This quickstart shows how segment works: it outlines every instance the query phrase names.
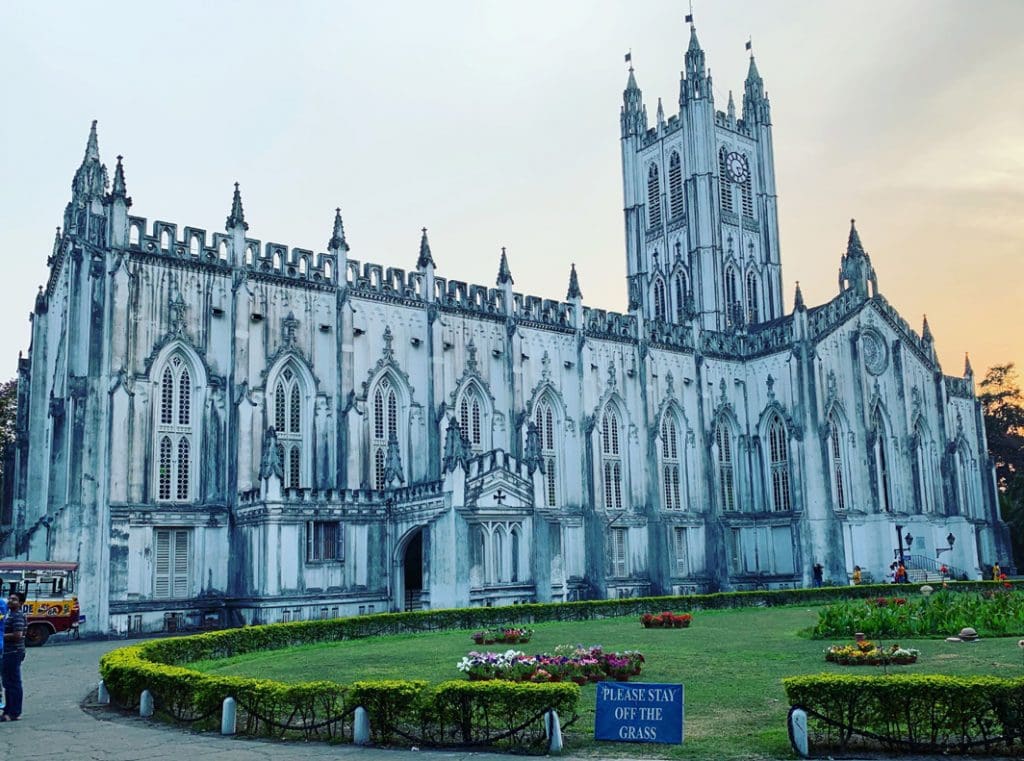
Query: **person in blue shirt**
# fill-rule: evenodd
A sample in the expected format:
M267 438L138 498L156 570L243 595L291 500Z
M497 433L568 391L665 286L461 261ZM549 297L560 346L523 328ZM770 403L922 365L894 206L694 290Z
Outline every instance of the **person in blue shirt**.
M6 620L8 616L9 610L6 600L3 594L3 580L0 578L0 660L2 660L5 628ZM0 694L0 709L5 709L5 704L4 699L2 694Z

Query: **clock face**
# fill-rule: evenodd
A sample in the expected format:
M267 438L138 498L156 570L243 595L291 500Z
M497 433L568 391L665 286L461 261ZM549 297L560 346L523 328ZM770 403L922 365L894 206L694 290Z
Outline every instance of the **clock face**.
M731 180L738 183L745 182L749 175L748 165L746 157L739 153L735 152L731 152L726 156L728 172Z

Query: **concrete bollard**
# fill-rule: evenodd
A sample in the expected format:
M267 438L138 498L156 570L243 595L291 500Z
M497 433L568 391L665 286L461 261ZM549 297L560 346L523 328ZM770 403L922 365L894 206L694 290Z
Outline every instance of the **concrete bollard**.
M563 741L559 718L556 710L550 710L545 715L545 732L549 740L549 744L548 749L549 753L560 753L563 749Z
M791 744L795 752L802 758L808 758L809 754L807 715L805 711L798 707L794 707L789 711L788 722L788 727Z
M223 700L222 708L221 735L235 735L237 727L237 717L236 702L233 697L228 697Z
M97 701L99 704L106 705L110 704L111 700L109 692L105 685L103 680L101 679L98 684L97 695Z
M140 696L139 711L139 715L142 717L152 717L154 712L154 699L152 693L148 690L144 690Z
M370 726L368 713L364 707L360 706L355 709L354 716L353 741L355 745L368 745L370 741Z

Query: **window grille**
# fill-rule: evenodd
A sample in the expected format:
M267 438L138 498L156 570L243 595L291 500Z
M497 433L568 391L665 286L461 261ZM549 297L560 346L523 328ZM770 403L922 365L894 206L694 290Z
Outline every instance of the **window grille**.
M745 180L741 185L741 191L742 213L744 217L753 218L754 214L753 210L752 193L752 179L750 174L748 173Z
M790 478L788 456L788 444L785 426L776 415L769 424L769 443L771 486L774 511L787 511L791 509Z
M834 492L836 509L842 511L846 510L846 502L842 458L841 437L839 425L833 417L830 421L830 439Z
M311 521L306 523L306 559L311 562L334 561L344 561L343 526L339 521Z
M373 393L373 413L371 445L371 456L374 467L374 488L379 489L385 488L384 475L388 441L392 432L398 437L398 407L396 390L390 378L385 376L377 385Z
M605 411L602 420L602 455L604 479L604 508L618 510L622 508L622 469L619 442L619 420L616 412L610 408Z
M274 397L275 403L275 427L278 439L282 448L282 464L285 468L283 485L287 488L300 488L302 484L302 466L304 446L303 396L300 377L291 367L286 367L277 381Z
M174 353L161 374L159 406L154 434L157 442L156 478L156 500L162 502L188 502L192 497L191 463L193 458L192 399L192 380L186 363L180 354Z
M726 152L723 147L719 152L719 175L720 201L721 209L726 212L733 213L734 209L733 194L733 187L731 181L728 179L729 175L726 162Z
M675 564L675 575L682 576L688 575L687 529L684 527L673 527L673 549Z
M681 172L681 163L679 154L673 151L670 157L669 166L670 206L670 218L676 219L682 216L685 208Z
M653 164L649 167L648 180L648 214L649 228L656 228L661 226L662 218L660 198L660 181L657 165Z
M661 431L662 445L661 449L662 461L662 489L664 497L664 508L668 510L677 510L682 509L680 483L680 463L678 449L678 431L676 422L667 414L662 423Z
M656 320L663 321L667 320L666 294L664 282L659 278L655 280L653 291L654 297L654 315Z
M686 275L681 272L676 275L674 280L675 286L676 321L680 323L684 321L686 314L686 296L688 289Z
M752 324L759 322L758 295L758 283L756 274L752 271L748 271L746 279L746 295L748 322Z
M610 576L617 578L623 578L627 576L627 530L624 528L612 528L610 531Z
M535 413L535 422L537 426L541 447L541 453L545 467L544 479L545 501L546 506L553 507L557 505L558 497L557 493L558 481L557 470L558 466L557 451L555 447L556 433L555 435L554 415L551 403L546 399L542 399L537 405Z
M724 421L720 421L716 429L716 443L718 451L717 455L719 471L719 493L722 509L727 512L736 510L736 501L731 443L731 436Z

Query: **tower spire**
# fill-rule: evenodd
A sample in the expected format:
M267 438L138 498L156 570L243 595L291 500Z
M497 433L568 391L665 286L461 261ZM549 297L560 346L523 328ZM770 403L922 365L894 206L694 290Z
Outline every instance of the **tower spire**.
M582 295L578 279L577 273L574 262L571 267L567 296L567 300L582 299Z
M692 14L688 14L687 19L690 26L690 34L688 47L684 59L684 75L680 87L680 106L687 100L701 98L711 98L711 86L710 77L706 70L705 54L701 47L698 39Z
M122 161L124 157L121 155L116 156L117 162L114 175L112 190L110 197L113 200L120 200L124 201L126 206L131 206L131 199L127 197L125 177Z
M631 52L626 54L625 60L629 63L627 85L623 93L623 104L620 115L621 129L622 138L632 135L639 135L646 132L646 115L642 100L642 92L637 83L632 62Z
M506 253L506 248L502 246L498 273L496 281L496 285L501 286L506 284L513 285L514 281L511 275Z
M428 267L436 268L432 255L427 235L427 228L423 226L418 260L417 261L417 268L422 269Z
M770 103L764 88L763 80L759 73L749 40L746 47L750 54L747 76L744 83L743 108L743 119L748 122L759 122L765 124L770 124Z
M794 300L794 311L801 311L806 309L805 303L799 281L797 281L796 284Z
M235 182L231 211L226 220L226 229L229 230L237 226L246 231L250 228L244 218L244 212L241 199L239 182Z
M346 252L350 250L346 240L340 208L338 206L334 220L332 235L328 243L328 249L333 251L342 250Z
M93 120L91 125L83 160L74 177L72 185L72 193L77 200L82 201L92 198L102 199L108 183L108 177L106 167L101 164L99 150L97 132L97 121Z
M965 357L964 376L973 376L973 369L970 361L969 354L965 353Z
M840 292L848 290L854 290L864 299L877 292L878 288L876 274L870 261L870 257L864 249L858 232L855 225L855 220L851 218L851 224L846 253L842 256L839 274L839 282ZM869 295L869 283L872 289Z
M928 342L933 342L934 339L927 317L926 313L923 317L922 334L922 339Z
M93 120L91 126L89 134L85 153L83 161L96 160L100 158L98 145L97 124L97 120Z

